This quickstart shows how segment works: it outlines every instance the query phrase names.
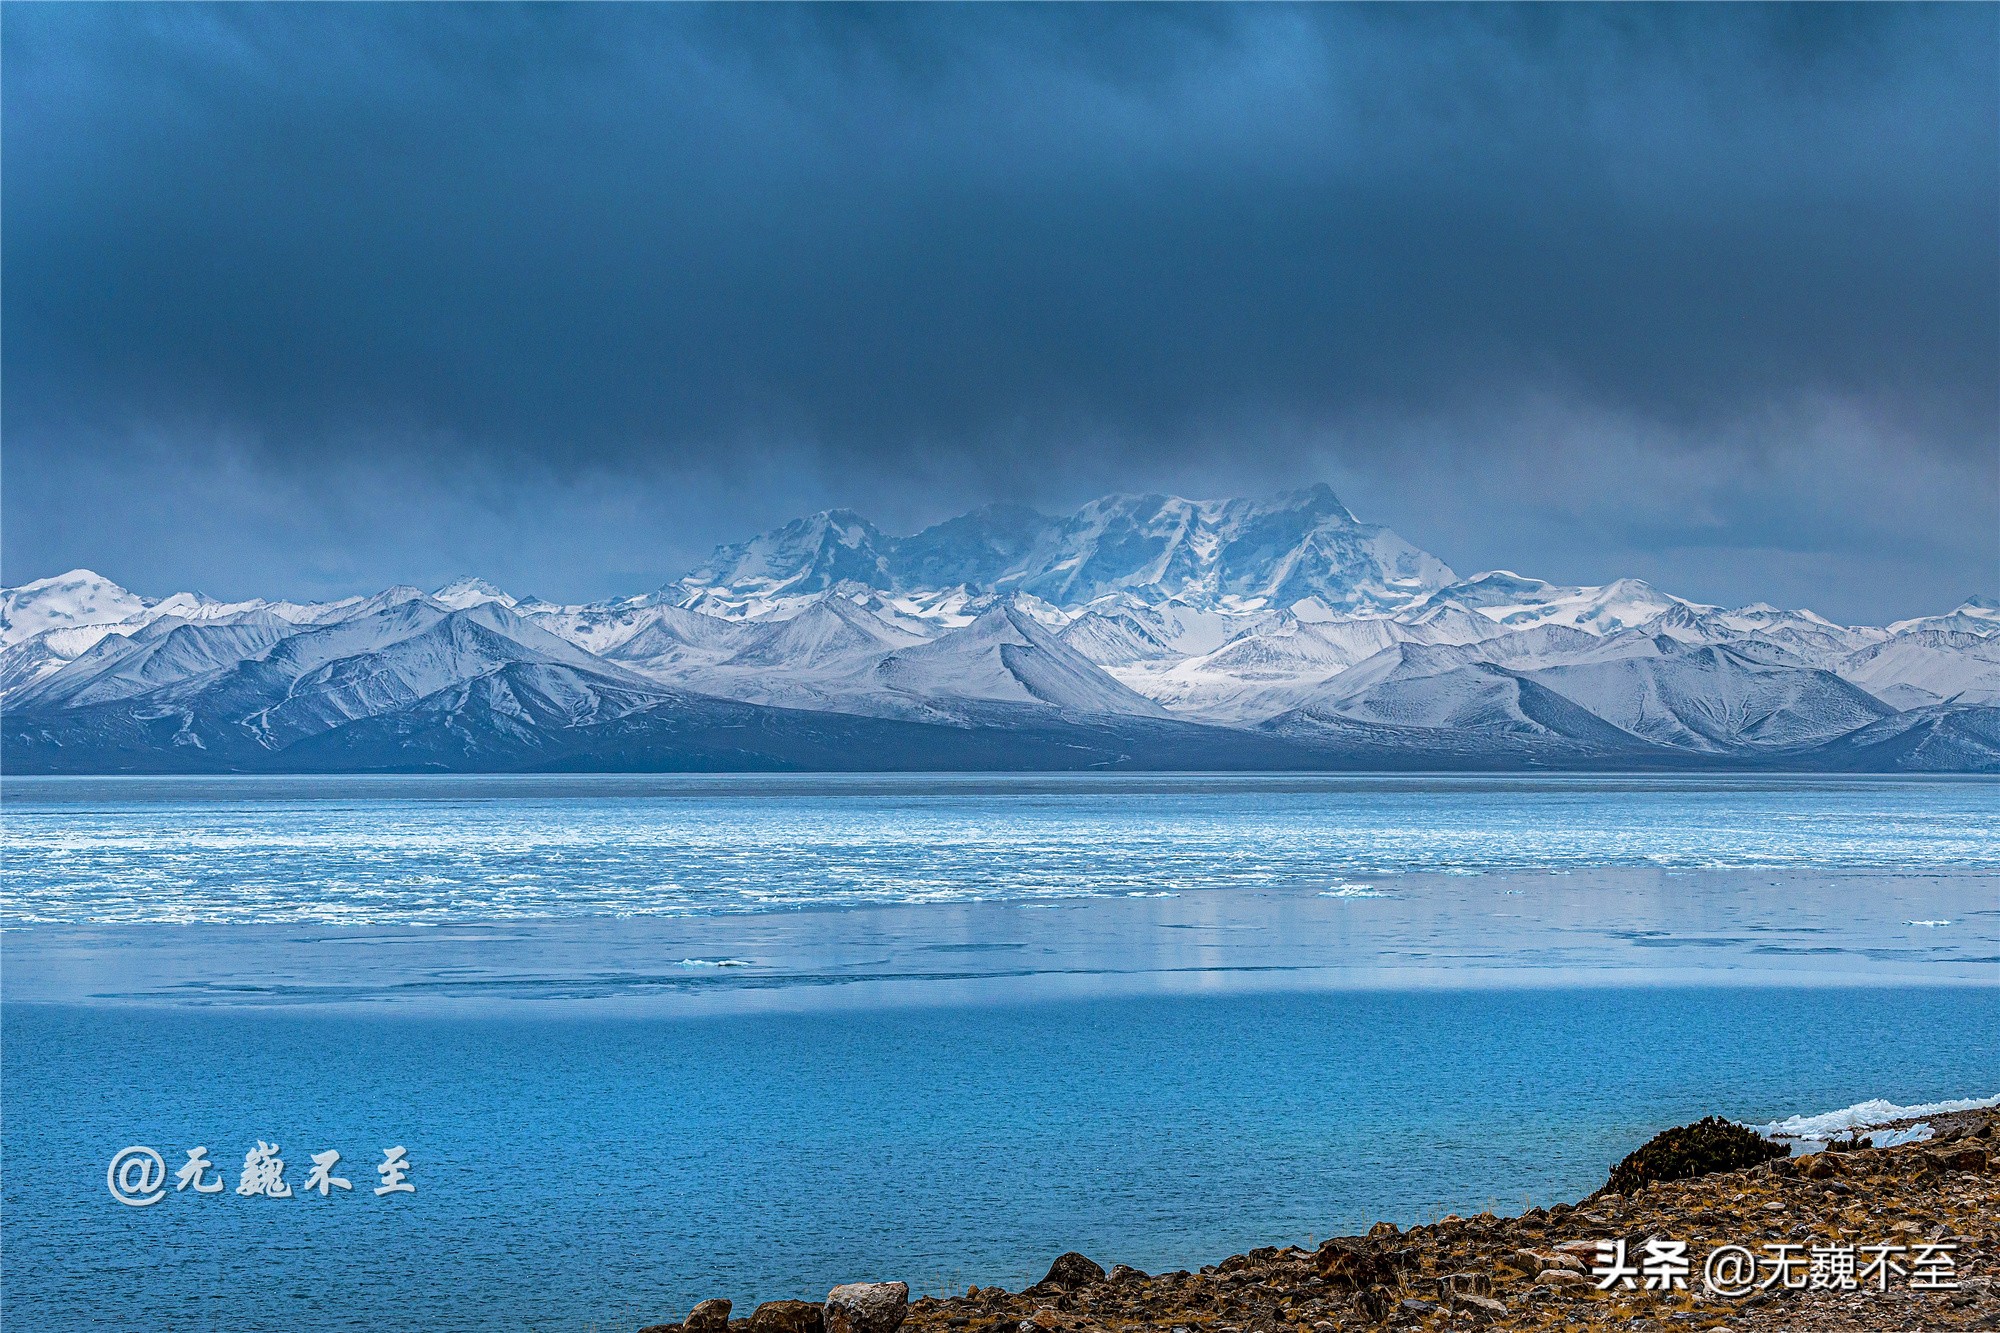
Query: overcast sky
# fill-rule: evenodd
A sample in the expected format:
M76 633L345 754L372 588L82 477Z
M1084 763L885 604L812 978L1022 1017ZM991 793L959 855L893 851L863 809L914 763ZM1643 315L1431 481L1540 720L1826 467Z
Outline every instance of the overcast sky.
M9 5L3 35L4 582L88 566L144 592L327 596L477 572L517 592L573 600L652 589L727 541L820 507L851 506L902 532L994 499L1062 509L1109 490L1246 495L1328 480L1361 517L1389 525L1466 573L1497 566L1571 583L1634 575L1703 601L1802 604L1856 622L1938 611L2000 583L2000 10L1993 7L611 7Z

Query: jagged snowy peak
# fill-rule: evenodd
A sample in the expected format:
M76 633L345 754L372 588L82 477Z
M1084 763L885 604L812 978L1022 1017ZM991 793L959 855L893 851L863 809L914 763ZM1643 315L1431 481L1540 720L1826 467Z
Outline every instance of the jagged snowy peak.
M719 548L706 563L671 587L682 606L725 616L756 617L795 611L807 600L848 581L879 590L897 590L904 586L894 575L890 559L895 544L864 518L850 510L829 510L795 521L745 542Z
M914 597L885 594L848 581L839 585L830 596L842 598L880 621L916 638L927 639L947 629L970 623L978 612L971 607L982 600L961 588L945 590L920 601Z
M1363 660L1391 646L1415 637L1407 627L1383 617L1312 623L1288 614L1240 635L1213 652L1189 662L1188 666L1248 679L1313 672L1323 677Z
M92 641L109 633L126 634L164 618L180 622L227 622L264 613L294 624L308 624L339 617L361 603L358 597L335 603L305 603L259 599L225 602L195 592L180 592L158 599L138 595L88 570L80 570L0 591L0 647L14 646L50 629L95 629Z
M1609 660L1630 654L1649 651L1653 646L1650 634L1636 631L1604 636L1557 624L1546 624L1469 644L1433 640L1425 649L1441 658L1527 668L1592 660Z
M578 741L635 718L665 711L669 736L676 722L696 724L741 709L716 700L634 689L565 666L533 662L511 662L436 691L410 705L327 726L290 742L283 752L302 768L341 771L381 767L482 771L541 766L534 761L564 758Z
M1169 716L1164 708L1117 682L1016 606L1005 604L992 608L970 624L929 642L886 654L875 667L872 678L883 689L944 716L961 716L959 705L969 703L1026 706L1078 715Z
M1391 675L1345 697L1306 705L1301 712L1331 711L1347 718L1397 727L1498 734L1513 737L1556 738L1610 750L1639 748L1635 737L1526 676L1489 663L1477 663L1417 674Z
M413 698L440 686L452 672L477 672L483 651L495 662L526 660L554 662L605 674L623 675L623 670L583 651L493 602L452 611L422 595L404 596L382 597L374 611L318 626L294 627L272 616L248 617L229 625L177 626L165 637L185 645L173 660L207 659L215 675L190 674L180 681L158 681L167 696L177 697L176 688L216 688L255 696L278 691L291 699L314 694L331 678L398 678L383 697ZM85 665L81 660L42 688L60 687L69 671ZM127 646L121 664L142 650ZM437 644L461 644L453 653L441 650Z
M258 728L279 744L338 724L393 711L513 665L557 666L616 682L622 677L574 646L507 613L481 615L499 609L494 602L433 617L428 624L353 655L321 660L291 680L284 697L255 713ZM320 656L316 654L279 659L291 640L274 652L272 665L282 670Z
M1739 636L1717 636L1712 642L1753 649L1761 647L1771 649L1771 659L1830 669L1842 658L1864 647L1883 640L1886 632L1877 629L1840 627L1819 631L1794 627L1783 626Z
M1272 622L1279 613L1264 611L1245 612L1193 604L1173 597L1153 602L1134 592L1119 592L1096 598L1077 613L1123 614L1130 617L1151 637L1181 656L1197 656L1212 652L1235 638ZM1027 598L1016 598L1024 604L1030 604Z
M787 620L756 625L749 634L749 642L728 659L731 666L788 668L807 663L824 663L857 655L878 655L926 641L923 635L911 633L880 619L845 598L833 595L817 602L798 615Z
M156 604L87 569L80 569L0 591L0 647L11 646L50 629L117 623L142 615Z
M341 605L336 613L327 617L323 623L335 623L367 619L385 611L401 608L420 607L435 610L448 610L420 589L406 585L395 585L377 594Z
M1838 626L1809 611L1785 611L1762 603L1730 611L1683 604L1674 606L1639 627L1644 634L1668 636L1687 643L1735 645L1768 662L1829 668L1840 658L1883 636L1883 631Z
M1213 721L1235 723L1259 720L1299 707L1313 698L1323 685L1355 666L1407 643L1425 643L1435 628L1380 616L1310 621L1290 613L1282 613L1247 630L1209 654L1145 671L1113 672L1134 688L1178 711Z
M689 625L697 613L678 608L655 595L579 606L560 605L538 601L523 601L513 606L516 613L585 650L597 654L611 654L653 624L664 621L670 627ZM712 616L698 616L699 624L720 626L725 623Z
M993 595L961 586L888 593L849 580L838 584L830 595L843 597L885 621L911 633L926 637L969 623L996 602ZM771 619L796 614L817 601L818 597L794 600L767 613Z
M1623 579L1599 587L1555 585L1507 571L1492 571L1444 588L1400 616L1414 622L1430 617L1452 616L1453 630L1466 642L1477 636L1466 631L1468 613L1512 630L1560 625L1606 636L1635 632L1697 644L1754 644L1770 661L1824 667L1885 635L1886 631L1837 625L1808 610L1784 610L1761 602L1732 610L1695 603L1662 592L1641 580Z
M154 603L141 613L118 623L50 630L0 652L0 698L9 708L50 705L60 699L76 705L148 690L212 670L258 652L305 626L298 613L324 609L258 600L224 604L184 593Z
M1427 602L1397 612L1393 618L1422 632L1417 636L1419 641L1445 643L1472 643L1506 635L1513 631L1498 622L1455 602Z
M964 626L926 640L885 621L837 594L784 621L714 621L732 627L736 651L727 657L632 661L659 682L707 695L766 706L960 724L996 706L1073 714L1162 716L1163 710L1130 692L1062 642L1023 607L1007 600L997 603Z
M420 595L390 599L387 594L367 601L373 609L308 628L281 641L259 659L285 680L295 680L329 663L364 656L426 631L453 613Z
M1811 760L1823 767L1870 772L2000 772L2000 707L1938 705L1897 713L1836 738L1810 752Z
M216 621L186 621L171 617L155 620L129 636L108 635L43 680L9 698L9 707L79 707L132 697L225 670L263 654L280 641L301 631L297 626L267 611L252 611Z
M443 606L453 609L463 609L489 602L496 602L513 609L519 605L516 599L485 580L470 576L463 576L441 587L430 594L431 598Z
M736 653L754 631L750 622L730 621L663 604L629 610L615 619L598 620L585 627L550 624L544 616L532 618L589 652L596 642L595 651L604 658L649 673L685 664L719 662Z
M1399 608L1452 579L1449 567L1386 529L1358 522L1324 485L1269 500L1192 501L1172 496L1114 496L1095 501L1055 525L1024 562L997 580L997 585L1035 594L1059 606L1078 606L1115 591L1144 590L1196 604L1254 610L1281 609L1308 597L1345 610Z
M1639 628L1678 608L1708 613L1718 608L1703 607L1660 592L1641 580L1621 579L1599 587L1564 587L1502 570L1484 573L1437 590L1421 605L1426 609L1450 604L1478 613L1509 628L1522 629L1551 624L1569 626L1604 635Z
M1386 684L1433 677L1479 663L1478 658L1453 650L1453 645L1425 644L1407 640L1396 642L1342 669L1324 676L1305 690L1278 696L1272 709L1306 707L1345 712L1347 701L1364 697L1369 691Z
M114 626L87 625L46 630L0 649L0 704L12 706L28 687L55 674L114 631Z
M489 629L542 660L562 663L578 669L623 675L622 670L599 656L582 649L530 619L497 602L484 602L450 613L447 619L475 624Z
M1033 568L1046 557L1043 552L1059 522L1022 505L994 504L938 524L894 543L894 577L903 588L959 588L990 591L1012 582L1018 584L1021 571Z
M358 598L339 604L298 603L289 601L274 601L258 598L226 602L197 593L182 592L163 598L143 613L124 624L144 624L163 619L172 619L178 622L231 622L246 616L267 615L295 624L311 623L336 617L348 606L360 602Z
M1873 722L1889 710L1870 696L1825 671L1768 666L1729 649L1632 632L1603 638L1560 626L1547 626L1478 645L1399 644L1327 680L1315 692L1294 701L1295 709L1396 726L1493 727L1521 732L1531 722L1592 745L1609 745L1615 736L1580 725L1572 712L1551 712L1539 694L1524 695L1504 680L1517 678L1555 695L1614 731L1658 745L1705 753L1807 747Z
M357 720L397 713L432 697L508 669L530 667L554 671L573 684L587 681L620 693L643 694L650 688L641 678L593 656L492 601L451 611L426 598L403 599L366 616L297 632L230 669L143 697L184 711L199 738L206 729L209 743L225 743L246 734L264 747L279 748Z
M1173 647L1159 638L1131 612L1122 610L1092 610L1085 611L1058 633L1062 642L1096 664L1107 667L1181 659Z
M1849 632L1847 627L1838 625L1812 611L1804 609L1786 610L1763 603L1756 603L1732 610L1715 613L1712 618L1720 626L1738 631L1771 634L1790 632L1837 635Z
M2000 704L2000 636L1915 628L1853 653L1836 664L1837 674L1896 708L1915 708L1948 701L1966 704Z
M1344 668L1323 676L1306 695L1293 698L1284 706L1297 707L1324 703L1335 706L1387 682L1415 680L1478 666L1536 668L1546 663L1622 657L1650 650L1652 641L1633 635L1606 638L1558 625L1546 625L1473 643L1427 642L1410 635L1407 628L1397 624L1377 652L1351 655Z
M1894 711L1870 695L1827 671L1767 666L1723 646L1684 644L1663 636L1649 640L1653 651L1628 653L1605 660L1542 668L1527 675L1621 729L1667 746L1719 753L1740 749L1790 749L1817 744L1867 725Z
M1981 596L1973 596L1949 613L1941 616L1923 617L1896 622L1887 627L1891 635L1924 630L1966 633L1985 636L2000 634L2000 602Z
M1726 624L1720 609L1678 604L1669 607L1639 625L1646 633L1668 636L1684 642L1713 643L1739 637L1750 631ZM1629 627L1621 627L1619 633Z
M1308 597L1342 610L1400 608L1452 579L1450 568L1386 529L1357 521L1325 486L1268 500L1193 501L1173 496L1111 496L1092 502L1068 517L1051 518L1021 507L995 505L904 538L888 537L852 511L836 510L802 519L742 544L725 547L670 589L681 605L733 616L783 615L797 608L798 601L850 581L884 593L930 593L945 589L1032 595L1056 607L1078 608L1107 595L1130 591L1245 612L1283 608Z

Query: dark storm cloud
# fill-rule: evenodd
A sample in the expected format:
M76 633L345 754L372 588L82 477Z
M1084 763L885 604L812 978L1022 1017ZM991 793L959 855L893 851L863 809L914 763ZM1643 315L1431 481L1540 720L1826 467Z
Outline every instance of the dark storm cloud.
M579 529L516 572L564 588L596 570L689 559L702 544L802 508L845 502L913 522L992 497L1062 502L1107 487L1236 491L1330 475L1461 566L1684 551L1804 552L1891 524L1930 533L1895 581L1991 582L2000 319L2000 55L1993 8L837 8L49 7L12 7L6 16L4 312L10 573L146 519L25 514L17 498L149 478L155 497L218 488L283 515L313 505L324 548L383 546L282 571L311 581L436 560L351 497L388 493L438 514L477 565L479 520L568 504ZM1943 488L1871 517L1840 500L1854 470L1937 476ZM650 559L592 544L633 539L658 526ZM1579 503L1604 530L1587 553L1574 533ZM1617 489L1653 491L1622 527Z

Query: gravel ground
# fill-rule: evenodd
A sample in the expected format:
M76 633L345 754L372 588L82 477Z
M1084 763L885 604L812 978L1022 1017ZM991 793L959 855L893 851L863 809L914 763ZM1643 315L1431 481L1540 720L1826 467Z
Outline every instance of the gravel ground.
M1938 1138L1920 1144L1783 1159L1747 1170L1654 1186L1631 1197L1608 1195L1512 1217L1449 1218L1404 1232L1380 1223L1366 1236L1331 1240L1318 1250L1263 1248L1199 1271L1149 1275L1116 1266L1108 1274L1083 1256L1063 1256L1046 1280L1019 1293L978 1287L962 1297L921 1299L908 1308L907 1333L1086 1333L1150 1329L1190 1333L1322 1333L1354 1329L1580 1329L1728 1331L1923 1330L2000 1327L2000 1114L1988 1111L1932 1119ZM1811 1248L1855 1247L1857 1272L1871 1261L1866 1246L1904 1246L1895 1263L1912 1270L1923 1245L1950 1245L1952 1289L1913 1290L1911 1274L1892 1275L1884 1292L1872 1276L1860 1289L1787 1289L1781 1281L1738 1297L1703 1291L1703 1262L1714 1249L1732 1243L1768 1260L1765 1244L1798 1245L1796 1278L1808 1277ZM1648 1237L1686 1242L1692 1270L1683 1290L1600 1290L1590 1275L1599 1241L1624 1239L1629 1261L1637 1263Z

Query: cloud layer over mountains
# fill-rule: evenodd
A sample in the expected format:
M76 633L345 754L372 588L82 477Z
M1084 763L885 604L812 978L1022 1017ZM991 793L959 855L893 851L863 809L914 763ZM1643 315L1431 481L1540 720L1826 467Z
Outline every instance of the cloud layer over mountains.
M579 601L685 566L716 542L803 511L851 504L904 531L989 501L1065 507L1112 487L1237 494L1324 478L1468 567L1520 562L1581 584L1635 571L1709 600L1841 598L1830 614L1889 619L1911 603L1949 605L1990 566L2000 495L2000 106L1995 25L1980 7L543 7L28 6L10 14L4 57L6 552L14 579L103 562L161 584L322 596L468 562L511 585Z

